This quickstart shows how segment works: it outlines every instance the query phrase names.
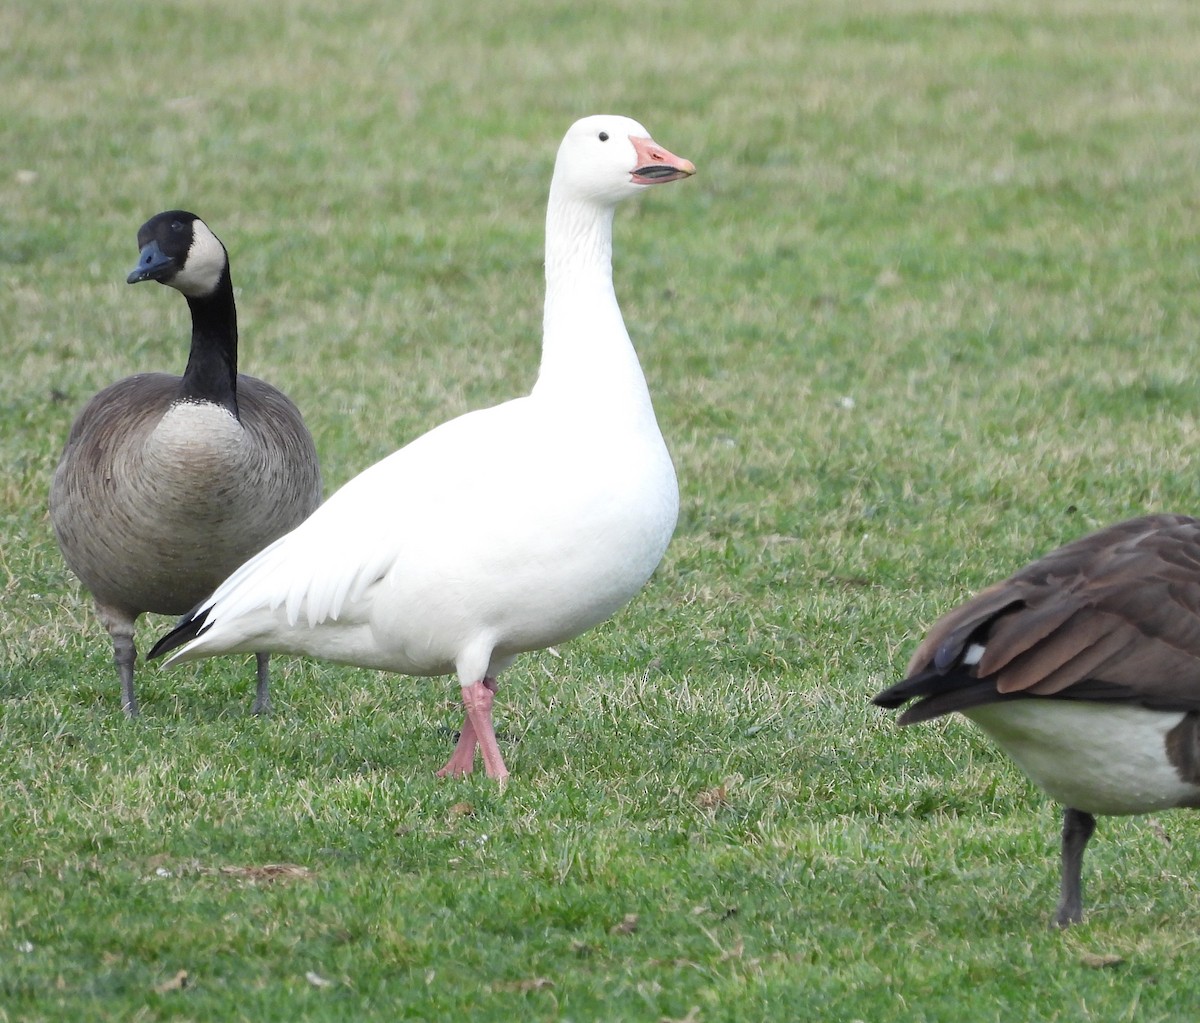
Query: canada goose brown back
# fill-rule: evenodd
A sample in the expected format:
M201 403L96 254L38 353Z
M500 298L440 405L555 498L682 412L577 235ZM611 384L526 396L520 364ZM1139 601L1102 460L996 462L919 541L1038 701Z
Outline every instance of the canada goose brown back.
M183 292L192 311L192 347L184 376L150 372L125 378L96 394L76 417L51 486L50 515L65 561L95 599L98 615L112 639L126 713L136 716L134 622L143 611L181 615L202 600L238 565L304 520L320 502L320 474L315 446L296 406L280 391L261 380L237 373L236 309L225 248L199 217L183 211L167 211L149 220L139 232L140 258L128 281L157 280ZM268 657L259 654L255 713L269 708Z
M1200 520L1180 515L1152 515L1131 520L1098 531L1049 553L940 618L914 653L903 680L874 697L876 704L893 709L915 700L898 718L903 726L959 711L983 729L1036 784L1064 806L1061 893L1054 923L1064 927L1082 919L1081 863L1097 815L1137 814L1174 807L1200 807Z

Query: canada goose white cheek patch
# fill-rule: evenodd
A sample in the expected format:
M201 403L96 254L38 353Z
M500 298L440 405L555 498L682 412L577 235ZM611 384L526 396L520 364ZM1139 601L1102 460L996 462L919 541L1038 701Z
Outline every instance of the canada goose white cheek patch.
M193 239L183 267L169 283L186 296L199 297L210 294L216 287L225 268L227 259L225 249L219 240L202 220L193 221Z

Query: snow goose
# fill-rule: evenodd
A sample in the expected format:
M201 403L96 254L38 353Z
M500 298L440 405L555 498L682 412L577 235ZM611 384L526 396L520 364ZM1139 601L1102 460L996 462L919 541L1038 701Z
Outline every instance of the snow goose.
M193 318L191 348L185 374L144 373L125 378L96 394L76 417L50 489L51 520L65 561L93 596L98 617L111 635L125 713L136 717L134 625L139 614L148 611L179 615L193 607L249 556L301 522L319 504L321 484L316 448L297 408L283 393L261 380L237 373L236 309L226 249L201 218L181 210L158 213L138 230L139 259L127 282L156 280L184 294ZM269 708L269 654L258 653L255 714Z
M267 649L418 676L457 673L466 714L458 743L440 775L470 773L478 747L488 776L503 781L508 773L494 734L491 712L498 674L521 653L564 642L604 620L633 598L655 570L673 533L679 504L676 477L612 286L612 220L617 204L653 185L693 175L694 166L657 145L639 123L620 116L590 116L573 124L558 149L546 215L545 296L541 366L531 394L445 422L350 480L307 521L242 566L153 648L150 657L178 648L167 664L229 652Z
M1176 515L1152 515L1113 525L1055 550L948 613L934 625L909 662L906 679L874 697L879 706L893 708L917 699L898 719L905 726L958 710L984 730L1036 784L1065 806L1061 854L1061 892L1054 922L1061 928L1082 920L1081 868L1084 851L1095 826L1094 815L1124 815L1200 805L1200 520Z

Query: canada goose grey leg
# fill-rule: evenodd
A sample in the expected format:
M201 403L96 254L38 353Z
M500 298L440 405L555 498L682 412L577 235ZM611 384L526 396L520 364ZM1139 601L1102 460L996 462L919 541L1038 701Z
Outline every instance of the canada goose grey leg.
M1062 837L1062 870L1060 896L1055 918L1055 926L1062 928L1081 922L1083 914L1082 909L1081 873L1084 850L1095 829L1095 818L1091 814L1068 807L1064 811Z
M139 716L134 684L134 670L137 654L133 638L136 615L129 615L110 606L95 603L98 617L109 633L113 646L113 658L120 678L122 707L127 717L134 718Z
M120 677L123 709L129 718L136 718L139 712L135 694L134 679L134 666L137 655L132 636L113 635L114 660Z
M252 708L252 715L266 715L270 713L271 705L269 691L269 653L256 653L257 677L256 695Z

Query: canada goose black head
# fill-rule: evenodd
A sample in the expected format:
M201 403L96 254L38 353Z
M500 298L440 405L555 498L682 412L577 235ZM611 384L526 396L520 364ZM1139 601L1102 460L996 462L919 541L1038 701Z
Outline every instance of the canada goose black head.
M200 298L213 294L228 276L228 256L225 247L206 224L195 214L180 209L159 213L139 228L137 240L140 251L137 266L128 274L127 283L132 284L152 280L175 288L189 298Z

